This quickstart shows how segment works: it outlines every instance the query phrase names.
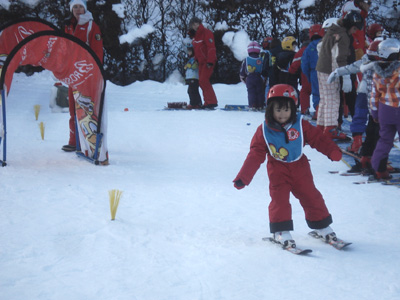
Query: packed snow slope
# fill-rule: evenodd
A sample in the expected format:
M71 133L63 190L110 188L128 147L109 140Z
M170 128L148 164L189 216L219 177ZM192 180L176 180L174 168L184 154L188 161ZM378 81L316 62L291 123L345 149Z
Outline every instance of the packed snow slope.
M250 141L257 127L264 119L263 113L223 111L166 111L162 109L168 102L188 101L186 86L174 81L162 84L150 81L138 82L124 88L107 83L109 166L96 166L72 153L63 152L60 147L68 141L68 113L56 113L48 106L54 80L47 71L30 77L15 73L7 108L7 166L0 169L0 300L48 299L73 300L250 300L273 299L374 299L389 300L400 299L399 188L379 184L357 185L351 183L364 177L347 177L330 174L329 170L345 171L347 167L343 162L333 162L307 145L305 152L310 160L316 185L323 195L334 220L333 227L338 236L354 244L342 252L309 236L303 211L296 198L292 199L295 230L292 235L299 247L313 249L312 256L295 256L261 239L269 234L268 220L269 184L264 163L250 185L241 191L234 189L232 182L248 153ZM227 104L247 104L246 86L241 83L236 85L214 85L221 109ZM111 221L108 192L114 188L123 191L115 221ZM39 122L45 123L45 139L40 139ZM35 120L33 106L41 105L39 120Z

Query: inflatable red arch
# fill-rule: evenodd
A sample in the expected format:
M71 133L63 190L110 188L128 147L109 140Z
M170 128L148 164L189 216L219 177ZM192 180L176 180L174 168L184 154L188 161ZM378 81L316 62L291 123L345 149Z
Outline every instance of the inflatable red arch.
M103 116L106 82L102 65L98 57L90 47L80 40L70 35L63 33L47 22L36 19L23 19L11 23L3 29L0 39L0 57L7 56L3 64L0 79L0 85L2 100L2 106L0 118L0 146L2 142L3 159L0 161L4 167L6 163L6 142L7 138L6 121L6 99L11 87L13 75L19 65L27 65L40 66L52 72L56 78L73 89L76 109L77 139L77 154L95 164L108 165L108 155L106 133L106 120ZM4 38L8 38L11 31L14 36L22 37L21 32L26 35L21 40L13 41L14 47L10 51L9 41L5 42ZM4 32L8 35L3 36Z

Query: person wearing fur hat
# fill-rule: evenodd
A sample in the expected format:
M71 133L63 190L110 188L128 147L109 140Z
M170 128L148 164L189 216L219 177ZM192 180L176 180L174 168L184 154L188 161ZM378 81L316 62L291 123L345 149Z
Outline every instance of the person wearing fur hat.
M248 48L247 46L248 55L242 63L240 71L240 80L246 84L248 95L248 104L250 108L255 109L262 109L264 106L264 88L265 84L262 75L264 63L262 58L260 55L262 47L256 42L254 41L249 43Z
M65 32L76 37L84 42L94 51L101 63L103 63L103 43L99 26L93 21L93 16L87 9L87 4L86 0L71 0L70 5L71 17L65 21ZM70 119L69 121L70 135L68 144L63 146L62 149L67 152L71 152L76 150L75 115L75 103L72 88L69 88L68 94L69 104Z

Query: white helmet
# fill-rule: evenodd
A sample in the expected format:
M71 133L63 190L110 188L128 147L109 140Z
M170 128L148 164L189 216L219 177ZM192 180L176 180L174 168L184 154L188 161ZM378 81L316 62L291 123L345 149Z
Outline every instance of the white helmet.
M337 20L338 22L339 18L328 18L328 19L324 21L322 27L323 29L327 29L330 28L333 24L337 24Z
M378 49L378 54L381 59L388 61L397 60L400 52L400 41L397 39L393 38L389 38L385 40L384 40L379 44Z

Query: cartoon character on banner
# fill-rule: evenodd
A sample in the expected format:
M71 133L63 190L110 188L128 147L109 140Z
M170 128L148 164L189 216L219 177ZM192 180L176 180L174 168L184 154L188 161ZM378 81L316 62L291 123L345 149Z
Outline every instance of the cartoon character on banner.
M88 142L91 148L92 152L94 152L96 145L96 135L98 126L98 122L97 118L94 114L94 103L90 97L82 95L79 91L74 91L74 98L76 102L76 111L78 123L79 123L85 138Z

